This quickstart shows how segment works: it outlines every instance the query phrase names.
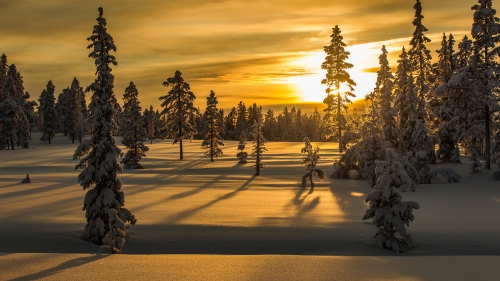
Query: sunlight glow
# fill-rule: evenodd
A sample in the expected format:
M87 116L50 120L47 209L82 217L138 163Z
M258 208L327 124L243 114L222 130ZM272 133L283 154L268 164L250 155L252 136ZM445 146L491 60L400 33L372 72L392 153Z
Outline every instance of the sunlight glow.
M305 102L322 102L326 95L326 86L321 84L321 80L325 78L326 71L321 69L321 65L325 58L325 54L322 50L305 54L302 58L290 63L289 66L306 69L306 72L291 76L286 82L291 84L302 98ZM349 62L355 66L348 71L354 81L357 85L354 88L355 99L362 98L373 90L375 86L376 77L376 73L365 72L364 70L378 66L378 58L382 44L378 43L356 45L346 49L351 52ZM348 90L346 86L341 85L341 92Z

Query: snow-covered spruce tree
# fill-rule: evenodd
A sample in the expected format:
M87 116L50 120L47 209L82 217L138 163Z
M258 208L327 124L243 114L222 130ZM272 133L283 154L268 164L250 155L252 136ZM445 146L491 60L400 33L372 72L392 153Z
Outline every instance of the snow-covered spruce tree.
M415 89L419 103L417 106L418 114L417 118L424 119L428 117L426 113L426 103L429 96L430 85L433 81L432 66L431 62L432 58L430 50L428 50L425 44L431 42L431 40L423 34L429 30L423 25L422 21L424 17L422 14L422 6L420 0L417 0L413 8L415 9L415 14L413 22L415 29L413 36L410 42L411 47L408 52L410 61L411 61L412 71L415 77Z
M238 147L236 148L240 151L236 154L236 156L239 160L240 165L241 164L243 164L247 163L247 161L248 153L244 151L246 144L247 136L246 138L246 134L243 130L240 135L239 140Z
M407 99L409 88L409 83L411 71L411 67L407 52L403 46L401 55L399 57L396 75L394 83L394 91L395 99L394 106L398 111L397 115L398 119L398 128L400 132L404 129L404 125L406 121L409 117L409 112L406 112L405 110L407 106ZM405 148L400 140L396 147L400 152L403 152Z
M151 105L149 111L147 108L144 113L145 117L147 133L146 137L150 140L151 144L153 143L153 140L157 138L156 131L157 120L155 112L152 105Z
M319 147L314 148L307 137L304 138L305 147L301 149L301 153L307 153L307 155L302 159L301 163L305 165L305 172L302 178L302 186L305 187L308 178L311 184L311 188L309 194L313 193L314 187L313 177L316 176L320 179L323 179L327 176L323 170L316 167L317 163L320 159L319 152L320 151Z
M104 244L114 253L120 253L124 242L125 222L129 221L134 225L136 220L129 210L123 208L125 200L124 192L120 190L122 185L116 174L122 171L117 159L121 151L116 145L115 140L112 135L112 130L117 126L114 122L114 114L116 110L112 107L113 87L114 77L111 73L110 64L117 65L115 57L109 53L116 50L113 38L107 33L106 21L103 17L103 9L99 7L99 15L91 36L86 39L92 43L87 47L92 50L89 57L94 59L97 72L95 81L85 90L93 92L92 102L94 111L93 133L90 140L83 141L76 150L76 154L80 156L86 155L74 169L84 169L77 178L84 190L89 189L86 194L83 208L86 212L87 223L82 235L82 239L98 244Z
M27 99L29 99L29 94L24 92L23 80L21 75L14 64L11 64L8 69L7 75L12 78L13 83L14 87L9 87L10 93L12 98L18 106L20 106L22 110L18 117L18 123L16 129L17 146L20 146L24 148L29 148L30 130L28 115L29 113L27 107Z
M150 149L143 144L146 139L146 129L143 125L143 118L140 105L138 98L138 91L134 83L130 82L129 86L125 90L123 97L124 103L122 115L122 121L123 135L122 144L129 149L121 161L125 168L130 169L143 169L144 167L139 163L142 158L146 156L145 153Z
M219 147L224 146L222 135L223 131L223 126L221 118L220 113L217 107L218 102L214 92L212 90L207 98L207 105L206 110L203 115L204 131L203 129L204 137L203 141L201 145L203 149L206 149L205 155L210 155L210 161L213 162L214 158L218 158L218 156L223 154L222 149Z
M472 30L472 36L474 40L469 63L456 71L451 78L449 82L438 88L437 91L446 91L449 89L458 89L462 90L462 94L465 105L463 106L470 110L465 110L465 124L461 126L465 128L463 136L467 147L471 155L471 169L472 173L479 172L480 163L477 158L480 150L480 141L484 140L484 168L490 170L491 138L491 118L499 109L497 94L497 90L500 86L500 81L498 77L500 70L500 66L497 60L500 53L497 44L500 40L500 28L499 19L495 16L496 10L492 8L492 0L479 0L478 3L471 8L474 12ZM461 66L466 63L466 59L470 53L470 42L464 39L459 47L465 59L461 59L459 55L458 65ZM477 127L482 125L482 129Z
M349 147L339 160L334 162L334 171L330 176L330 178L349 178L351 169L357 171L359 175L359 179L368 180L369 184L373 187L376 179L374 171L375 164L375 160L378 159L382 160L385 159L385 150L392 145L389 141L385 141L385 138L382 126L382 119L376 111L371 111L372 116L363 125L359 134L361 138L358 142Z
M380 101L380 113L383 123L383 130L385 139L391 143L393 147L396 147L399 139L399 135L400 135L396 121L397 108L392 106L394 99L392 94L393 90L393 81L394 77L391 71L387 57L387 51L384 44L382 47L382 53L379 57L380 70L377 73L377 78L375 90Z
M459 116L460 112L454 102L457 100L452 97L457 90L449 89L446 91L435 92L428 104L433 108L433 117L431 120L431 129L433 134L437 136L437 142L439 146L436 154L438 162L445 163L460 163L460 153L458 145L459 138L458 134ZM449 34L449 40L444 33L440 50L437 50L439 61L434 65L435 79L436 86L446 83L450 80L453 72L456 68L456 61L453 48L454 44L453 35Z
M85 95L83 89L80 85L78 80L74 77L70 88L68 92L68 96L67 107L68 108L66 120L67 134L73 144L76 139L80 144L84 138L85 132L85 128L84 119L85 119L82 108L81 99Z
M248 115L247 109L245 104L241 101L240 101L237 106L237 114L235 126L235 133L236 135L240 135L243 130L246 133L248 133L247 115Z
M54 95L55 87L50 79L47 84L40 97L40 109L43 113L42 118L42 135L40 139L41 140L50 144L56 133L57 124L58 122L58 118L55 106L55 99Z
M498 90L500 86L500 65L498 58L500 54L500 50L497 45L500 40L500 26L499 19L496 15L496 10L492 8L492 0L478 0L478 3L471 8L474 12L472 30L472 37L474 40L474 48L476 60L476 71L473 77L477 82L481 86L477 88L483 96L484 126L484 134L485 146L484 157L485 155L484 167L487 171L490 169L491 128L490 124L492 114L499 111L498 96Z
M402 164L396 161L392 149L388 149L387 154L387 162L384 161L380 162L377 160L377 168L382 170L377 179L377 183L364 201L369 203L369 208L363 218L363 220L369 219L373 219L373 223L378 229L375 236L379 245L384 248L395 252L399 252L413 241L411 235L407 233L405 225L409 228L409 223L414 220L413 209L419 209L419 203L412 201L402 201L402 196L396 189L397 185L406 185L411 184L410 178L402 168Z
M2 102L4 98L2 97L3 95L3 90L6 82L7 76L8 67L7 60L7 56L4 54L3 53L1 57L0 55L0 102Z
M403 122L403 126L401 129L401 134L402 152L410 157L409 158L419 173L420 183L426 184L430 183L430 178L431 180L429 163L430 163L429 151L433 150L431 142L428 136L428 131L425 125L425 121L418 117L418 97L417 97L413 82L413 76L410 74L408 81L408 86L407 95L405 99L406 103L403 110L407 115L407 119Z
M12 77L8 76L6 78L7 81L4 85L2 96L2 100L0 103L0 149L10 149L15 150L14 145L17 140L17 136L16 134L19 121L22 114L22 108L18 105L12 97L11 93L15 88Z
M161 113L166 115L165 134L169 137L173 139L173 144L179 143L180 155L180 159L183 159L183 151L182 140L187 139L191 140L197 132L194 121L195 116L198 111L194 106L193 103L196 97L190 89L189 83L185 82L180 71L177 70L174 75L163 82L163 86L172 87L170 91L165 96L161 96L158 100L163 100L161 106L165 107Z
M343 41L343 37L337 24L332 30L330 45L324 47L324 50L327 55L321 67L327 71L326 78L320 82L328 87L326 89L327 97L322 102L326 104L324 119L326 128L325 137L333 137L339 140L339 151L342 152L342 147L340 140L346 121L343 113L347 113L348 108L347 104L352 102L349 97L356 97L352 92L356 83L351 79L349 74L346 70L354 66L346 61L349 57L350 53L345 50L346 45ZM345 85L350 89L341 94L340 87L341 83Z
M252 127L253 147L251 156L256 157L256 161L254 166L256 171L255 175L259 175L262 170L264 165L262 161L262 157L263 153L267 151L265 144L268 141L264 138L262 129L263 125L262 118L260 110Z
M58 96L55 105L56 111L58 118L58 123L57 132L63 132L65 137L66 135L67 137L68 123L68 119L70 114L69 109L69 105L71 97L70 96L70 91L69 87L67 88L62 90L62 91Z

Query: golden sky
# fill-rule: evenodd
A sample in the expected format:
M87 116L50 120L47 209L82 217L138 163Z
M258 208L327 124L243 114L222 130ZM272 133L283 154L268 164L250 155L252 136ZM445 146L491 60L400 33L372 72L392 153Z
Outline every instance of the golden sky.
M166 94L168 90L161 84L179 69L197 97L195 105L204 111L207 97L212 89L218 98L220 107L228 109L236 105L240 100L249 105L255 102L265 108L299 107L306 111L315 106L322 108L322 101L326 94L320 82L326 73L320 68L325 56L322 48L329 43L332 27L339 25L351 55L349 61L355 65L349 72L357 84L355 94L361 98L374 88L381 45L385 44L389 52L389 60L394 72L397 58L403 46L407 47L414 29L412 22L415 10L413 0L301 0L295 1L269 0L216 0L212 1L192 0L154 0L144 1L128 0L86 1L74 0L1 0L0 19L0 53L7 54L9 64L14 63L23 76L26 89L36 100L49 79L54 82L57 94L70 85L75 75L84 88L94 80L95 67L88 54L86 37L90 36L98 14L97 8L102 5L108 24L108 31L114 38L117 49L116 57L119 65L112 69L115 76L115 94L121 102L125 88L131 80L137 85L141 106L158 108L160 104L158 97ZM427 34L433 41L428 47L435 58L443 32L453 33L458 43L464 35L469 35L472 22L471 6L475 4L475 0L422 0L424 24L429 30Z

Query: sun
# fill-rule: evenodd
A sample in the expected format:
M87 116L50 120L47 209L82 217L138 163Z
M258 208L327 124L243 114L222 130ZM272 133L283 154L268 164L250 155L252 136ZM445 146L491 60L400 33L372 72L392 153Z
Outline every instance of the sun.
M323 79L323 75L316 74L314 75L307 75L291 77L289 81L293 86L303 101L308 102L322 102L326 96L326 85L321 84L321 80Z
M304 53L301 57L289 62L287 66L290 70L290 76L286 79L286 83L292 86L303 102L322 102L326 96L326 85L320 83L326 77L326 71L321 69L321 65L325 59L325 53L322 51ZM351 63L355 66L347 71L355 82L354 93L357 96L351 100L362 98L374 89L376 80L376 73L370 72L366 72L365 69L370 69L378 66L378 58L380 51L381 43L378 42L374 43L355 45L347 49L352 53L347 61ZM344 92L348 90L347 86L342 84L339 91Z
M291 74L286 82L292 86L304 102L322 102L326 96L326 86L320 83L325 77L325 71L321 69L321 65L324 59L324 53L319 51L315 52L310 52L297 59L290 62L288 66L291 70Z

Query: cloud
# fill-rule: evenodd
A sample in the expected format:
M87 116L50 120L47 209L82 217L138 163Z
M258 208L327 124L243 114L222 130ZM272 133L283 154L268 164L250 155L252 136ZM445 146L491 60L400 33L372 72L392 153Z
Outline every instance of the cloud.
M116 78L115 91L118 97L131 80L137 84L143 104L159 105L158 96L167 92L161 83L179 68L193 88L202 93L214 87L225 97L219 104L229 104L245 95L269 105L277 94L276 102L300 102L300 96L286 78L296 76L304 77L319 72L321 61L315 60L316 68L312 64L293 65L294 60L300 62L311 53L320 52L329 43L332 26L339 25L346 43L355 50L350 55L358 72L374 72L382 42L388 45L390 64L395 65L402 47L407 44L413 31L414 1L384 0L361 0L357 1L331 0L266 1L221 0L215 1L194 0L176 1L152 0L148 1L122 0L97 1L29 0L3 1L0 13L0 51L8 55L9 63L15 63L24 77L25 87L34 96L39 94L49 79L53 80L59 90L68 86L75 75L84 86L93 81L95 69L92 60L88 58L87 39L98 15L97 7L103 5L109 33L113 36L118 49L116 55L119 65L112 70ZM438 1L422 0L424 23L433 35L452 30L469 31L472 20L470 0L446 0ZM433 51L439 47L440 36L428 48ZM463 34L454 37L459 41ZM374 86L363 85L367 89Z

